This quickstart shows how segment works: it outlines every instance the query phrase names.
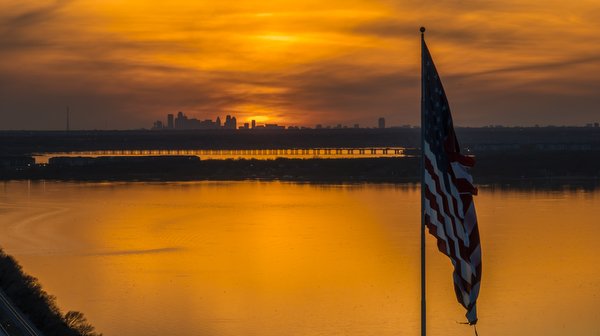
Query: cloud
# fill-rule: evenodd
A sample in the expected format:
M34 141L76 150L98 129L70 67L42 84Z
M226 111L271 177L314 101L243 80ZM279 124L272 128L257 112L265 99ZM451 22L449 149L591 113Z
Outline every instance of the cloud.
M580 56L572 58L546 62L537 63L523 64L488 70L478 72L459 75L454 75L455 79L480 76L487 76L500 74L529 72L541 70L546 71L555 71L561 68L568 68L573 66L597 63L600 63L600 55L592 55L588 56Z
M436 23L427 26L426 35L428 39L430 34L436 41L442 41L446 44L452 44L466 48L512 48L521 45L523 41L518 32L510 29L500 29L489 26L480 26L474 23L463 22L457 20L451 25L443 25ZM410 40L416 40L419 35L419 28L425 23L415 19L402 20L388 18L365 22L352 28L351 33L368 35L385 39ZM439 22L445 19L439 18Z
M47 21L52 18L71 1L65 0L57 0L50 4L42 7L30 9L21 13L10 15L0 21L5 29L10 30L18 30L29 27Z
M400 71L382 72L375 68L359 67L349 64L320 64L304 71L286 77L283 81L290 88L285 94L284 101L289 101L295 109L307 114L311 119L327 124L351 124L355 123L370 124L375 124L378 117L383 116L392 117L396 115L398 119L402 119L407 107L411 105L410 100L413 95L418 93L419 81L417 72L413 75Z
M40 26L57 18L61 10L67 6L72 1L68 0L57 0L50 4L40 7L29 8L24 11L18 11L0 5L0 9L3 9L4 13L0 18L0 39L2 42L0 45L0 53L4 51L22 50L22 49L51 46L51 43L36 34L40 30Z

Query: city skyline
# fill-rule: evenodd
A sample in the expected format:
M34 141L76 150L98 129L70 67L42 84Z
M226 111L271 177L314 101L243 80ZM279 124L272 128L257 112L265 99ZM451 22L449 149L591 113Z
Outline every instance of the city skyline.
M365 128L369 129L374 128L380 129L389 128L417 128L421 126L407 124L397 125L387 125L385 117L379 117L372 124L362 125L357 123L353 124L338 121L333 124L318 123L314 125L281 125L274 122L261 124L256 122L256 120L247 120L244 122L237 123L237 117L227 114L223 123L218 115L215 120L209 119L200 119L186 115L183 111L179 111L176 116L172 112L166 115L166 123L159 119L154 122L151 128L153 130L188 130L241 129L341 129L353 128L354 129ZM600 128L600 122L590 122L582 125L575 125L575 127ZM570 127L565 125L533 125L533 127ZM511 126L497 125L484 125L483 128L502 128ZM67 131L69 126L67 119Z
M0 57L0 114L3 118L2 129L64 129L65 107L70 105L72 129L132 129L148 127L147 121L159 119L166 111L183 111L213 119L218 115L235 114L240 121L312 126L318 123L336 125L338 120L345 120L348 125L367 125L379 117L385 117L388 125L419 124L419 26L426 26L431 50L438 56L436 62L442 75L457 125L471 126L498 125L514 126L555 125L581 125L597 122L600 80L595 74L600 66L599 22L600 2L580 0L570 2L550 1L541 6L538 1L453 1L417 2L410 0L352 1L268 1L259 3L249 0L219 4L210 2L176 0L166 4L151 4L137 0L100 2L92 6L81 1L61 0L53 1L27 0L17 3L0 0Z
M183 111L179 111L177 115L170 113L166 115L166 123L159 119L155 121L150 129L155 130L203 130L226 129L232 130L241 129L310 129L314 127L299 125L280 125L274 122L268 123L258 123L253 119L245 122L237 123L237 117L227 114L223 123L218 115L215 120L209 119L200 119L186 115ZM329 125L317 124L313 126L317 129L328 128L350 128L348 125L340 123L334 125ZM379 117L375 128L385 128L385 118ZM354 123L351 128L360 128L360 124ZM69 120L67 117L67 132L69 129ZM402 127L413 127L410 125L402 125ZM372 128L368 126L365 128Z

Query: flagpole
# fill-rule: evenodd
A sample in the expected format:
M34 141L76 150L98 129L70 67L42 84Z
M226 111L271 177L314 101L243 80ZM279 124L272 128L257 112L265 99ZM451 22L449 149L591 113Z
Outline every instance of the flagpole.
M422 83L421 92L421 167L421 241L421 335L426 336L426 278L425 265L426 267L425 258L426 257L425 250L425 231L424 208L425 210L424 201L424 172L425 166L424 162L425 158L424 147L424 90L424 66L423 62L424 52L424 37L425 27L420 27L421 37L421 85Z

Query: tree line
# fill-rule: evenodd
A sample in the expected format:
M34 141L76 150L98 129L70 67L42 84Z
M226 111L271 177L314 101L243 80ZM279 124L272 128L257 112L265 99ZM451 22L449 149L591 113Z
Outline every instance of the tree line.
M13 304L46 336L101 336L89 322L81 312L71 311L63 314L57 305L55 297L50 295L42 289L42 286L36 278L24 273L22 268L13 257L7 254L0 248L0 287Z

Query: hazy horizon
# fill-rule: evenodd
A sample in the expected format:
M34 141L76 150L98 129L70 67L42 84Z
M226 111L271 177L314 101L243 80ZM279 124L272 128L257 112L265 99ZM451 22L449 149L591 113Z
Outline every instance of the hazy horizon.
M212 131L233 131L225 129L170 129L152 130L152 121L139 127L125 128L108 127L108 128L99 127L93 128L80 128L71 124L69 130L66 129L66 125L63 119L63 125L55 128L28 128L0 128L0 132L28 132L61 131L81 132L90 131L142 131L177 132ZM594 124L598 122L590 122L583 124L563 124L559 125L555 124L507 125L498 124L482 125L455 125L454 127L458 129L463 128L490 128L494 129L501 128L581 128L585 129L594 128L599 128ZM317 130L316 125L278 124L277 121L270 121L267 123L273 123L287 127L288 126ZM386 125L386 129L413 128L418 129L421 125L400 124L396 125ZM339 129L336 124L323 124L321 130L330 130ZM364 125L360 124L360 129L379 129L376 124L370 125ZM342 129L354 129L353 124L348 124L342 123ZM243 125L238 123L238 127ZM244 132L249 130L240 130ZM261 132L261 129L256 130Z
M63 124L53 128L29 128L0 128L0 132L10 132L65 131L163 131L167 132L212 131L232 131L229 129L166 129L166 123L167 121L166 116L162 119L157 119L163 122L165 129L157 130L152 130L152 122L157 120L150 120L144 125L129 128L105 127L85 128L81 128L74 124L73 119L70 119L69 130L66 129L66 113L62 120ZM456 129L465 128L585 128L599 128L595 124L600 122L600 115L596 121L592 121L580 124L531 124L523 125L515 124L511 125L501 124L473 125L454 125ZM289 126L316 130L316 124L311 124L301 125L303 124L278 123L277 120L271 120L266 123L288 127ZM334 129L338 129L338 124L342 125L342 129L354 129L354 124L341 122L334 124L320 124L323 130ZM420 125L408 124L395 124L389 125L386 119L386 129L411 128L420 128ZM380 129L375 121L368 124L359 124L359 129ZM203 120L200 116L188 115L188 117ZM240 127L244 125L238 122L237 126ZM258 126L266 124L264 123L257 123ZM261 129L256 130L261 132Z

